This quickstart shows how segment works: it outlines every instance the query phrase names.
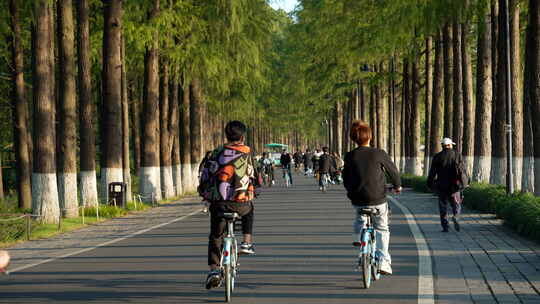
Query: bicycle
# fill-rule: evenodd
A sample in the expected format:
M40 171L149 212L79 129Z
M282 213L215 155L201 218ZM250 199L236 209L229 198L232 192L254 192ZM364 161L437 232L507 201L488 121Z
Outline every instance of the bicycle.
M225 280L225 298L226 302L230 302L234 288L239 266L238 259L238 250L237 241L234 234L234 224L236 220L240 219L239 213L224 213L223 216L226 222L227 229L225 238L224 237L220 263L221 267L222 276Z
M362 231L360 244L353 244L357 246L360 245L358 259L358 269L362 269L363 274L362 275L365 288L368 289L371 285L372 280L374 281L379 280L381 275L379 270L381 260L377 251L376 250L376 245L375 230L373 226L373 216L378 215L378 211L376 209L368 208L364 208L360 210L361 214L366 216L365 227Z

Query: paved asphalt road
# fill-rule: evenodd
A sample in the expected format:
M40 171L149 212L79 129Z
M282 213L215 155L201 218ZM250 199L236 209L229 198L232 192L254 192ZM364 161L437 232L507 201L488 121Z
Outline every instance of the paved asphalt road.
M241 257L240 275L233 299L233 303L417 303L418 299L418 258L415 242L403 215L397 207L393 206L391 224L391 246L394 274L374 283L369 290L364 289L359 272L353 270L356 252L350 247L353 211L341 186L334 186L325 194L319 192L314 179L295 176L298 184L288 189L277 185L264 191L262 197L256 202L255 217L256 256ZM223 301L224 288L206 291L202 285L207 272L206 259L207 251L208 217L200 214L116 243L74 256L36 266L0 279L0 303L214 303Z

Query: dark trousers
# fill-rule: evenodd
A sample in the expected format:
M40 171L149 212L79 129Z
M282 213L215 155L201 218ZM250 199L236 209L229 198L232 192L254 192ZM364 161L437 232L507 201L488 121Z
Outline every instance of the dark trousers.
M253 206L252 202L246 203L241 203L228 201L226 202L216 202L211 204L209 209L211 217L210 220L210 229L208 249L208 265L219 265L220 261L221 249L223 241L223 237L226 229L226 220L222 217L224 212L236 212L241 216L242 226L242 234L252 234L253 228L253 218L254 220Z
M454 217L458 220L461 213L461 202L456 199L456 195L460 195L459 193L457 194L439 194L439 201L440 219L442 227L446 230L449 226L448 219L448 205L450 205Z

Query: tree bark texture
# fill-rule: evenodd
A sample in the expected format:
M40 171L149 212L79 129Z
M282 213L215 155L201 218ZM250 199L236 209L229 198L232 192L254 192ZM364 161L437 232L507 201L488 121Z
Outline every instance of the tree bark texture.
M139 172L140 190L141 194L146 201L157 200L161 200L162 196L161 190L160 167L160 140L159 133L160 129L159 114L159 61L157 33L154 33L154 42L146 52L145 61L145 78L143 95L142 128L142 149L141 167ZM150 20L157 18L160 7L160 0L154 0L154 6L150 13Z
M178 80L175 75L172 79L171 85L170 104L171 102L170 110L168 130L172 146L172 155L173 179L175 191L175 196L179 196L183 194L181 175L180 145L179 134L179 84ZM214 139L218 136L215 135L211 137Z
M523 164L523 98L521 82L522 76L521 52L520 31L520 9L518 0L509 0L510 28L510 51L511 61L510 65L511 69L512 110L512 142L513 156L514 190L520 191L521 187Z
M451 137L453 130L453 115L452 117L453 109L453 66L452 37L452 29L451 25L446 25L443 29L443 39L444 65L444 126L443 137Z
M180 135L181 139L180 146L180 152L182 172L182 185L183 191L187 193L195 190L193 187L191 164L191 139L190 116L190 89L189 84L185 83L182 90L182 105L180 111Z
M33 50L34 62L33 72L34 120L34 156L32 182L33 213L40 216L41 221L45 223L58 223L60 212L56 175L55 150L54 100L51 88L54 76L51 66L52 51L51 42L53 28L50 21L52 14L52 8L49 0L39 0L34 3L35 9L35 42Z
M531 96L531 70L530 63L534 61L532 57L531 42L533 38L531 36L531 24L528 24L526 31L525 60L524 87L524 110L523 114L524 118L524 130L523 147L524 153L523 164L522 187L522 191L529 192L534 192L534 143L533 128Z
M491 34L491 18L489 14L478 22L478 39L477 52L478 56L477 63L476 83L477 87L476 92L475 131L474 165L472 179L479 182L484 182L488 183L490 181L491 163L491 134L492 112L493 74L491 44L492 37Z
M410 126L411 130L410 137L410 170L412 174L417 175L422 175L422 160L419 156L420 144L421 137L420 126L419 87L419 81L418 60L416 55L412 62L411 97L411 106L410 115L411 113Z
M102 86L104 119L101 123L104 127L105 132L103 140L103 158L101 172L101 187L104 192L102 195L109 204L108 189L108 185L113 182L123 182L122 143L122 60L121 52L122 44L121 36L122 28L122 17L123 13L122 0L112 0L110 1L104 1L104 25L103 48L103 68L102 77L103 81Z
M81 204L84 206L97 206L98 202L97 184L95 166L95 125L94 120L95 112L92 97L92 93L90 51L89 6L88 0L77 0L77 24L78 40L77 38L78 64L79 106L79 126L80 148L80 192Z
M13 68L12 75L12 98L14 134L16 164L17 168L17 183L18 205L20 209L32 209L31 177L30 156L29 146L30 138L27 117L28 119L28 104L25 87L24 78L24 54L22 46L19 0L10 0L11 29L12 31L11 41L12 63ZM0 188L1 193L3 188Z
M537 123L533 123L534 149L534 170L535 174L534 185L534 192L536 196L540 195L540 168L540 124L537 122L540 121L540 3L535 0L529 0L529 17L530 35L528 35L527 46L528 51L530 51L529 62L527 62L526 66L530 66L529 83L532 120Z
M437 153L441 151L441 146L440 142L442 138L443 124L443 107L444 103L443 94L443 44L440 33L435 40L435 55L433 83L433 92L431 116L431 124L430 139L429 143L430 147L429 151L430 160Z
M160 85L160 160L161 182L161 189L164 200L175 196L175 192L172 171L171 157L172 155L172 144L169 129L170 122L169 121L170 108L169 101L169 70L168 63L162 59L161 65L162 69Z
M452 106L453 114L453 121L452 125L453 129L452 134L452 139L456 144L455 148L461 153L462 152L463 126L463 75L462 66L461 43L461 37L462 33L461 26L458 22L454 22L452 26L453 48L453 108Z
M430 147L429 143L430 141L432 109L433 93L433 83L432 52L433 45L431 36L426 39L425 68L425 88L424 105L425 113L424 128L425 132L424 143L424 158L423 175L427 176L429 172L430 162Z
M201 83L197 77L194 77L191 82L190 87L191 96L190 101L190 110L191 142L191 167L193 179L192 178L193 185L193 189L196 189L198 185L198 181L196 177L198 177L198 169L201 159L202 161L203 148L202 131L203 99Z
M492 146L493 155L492 162L492 183L505 185L506 181L507 168L506 161L507 142L506 137L506 113L507 109L506 102L506 98L507 94L506 89L506 60L507 56L506 45L506 34L504 30L499 30L498 52L499 58L497 68L497 80L496 78L497 93L495 101L495 115L493 118L494 128L492 136L493 137ZM506 24L505 14L501 13L499 16L499 24ZM499 0L499 7L501 12L504 12L505 8L504 0Z
M133 201L132 194L131 169L130 146L130 130L129 107L128 82L127 77L127 69L125 47L125 40L123 35L122 38L122 47L121 51L122 61L122 159L123 177L123 181L126 186L126 201Z
M473 94L473 80L472 65L469 47L468 36L470 27L468 23L464 23L462 26L461 43L463 82L463 140L462 153L468 175L468 177L472 175L474 159L474 113L473 109L474 105Z
M68 218L78 217L79 212L78 207L77 174L76 149L77 139L76 127L77 123L76 100L76 65L75 63L73 7L72 0L58 0L58 8L59 34L58 32L60 62L59 66L61 79L59 82L60 119L59 132L58 170L58 184L60 207L63 211L63 215Z

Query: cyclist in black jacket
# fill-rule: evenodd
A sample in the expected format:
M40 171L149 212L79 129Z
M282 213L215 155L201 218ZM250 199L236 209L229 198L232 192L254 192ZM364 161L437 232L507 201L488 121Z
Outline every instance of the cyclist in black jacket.
M364 216L360 213L361 209L367 207L377 210L377 215L374 216L374 225L376 232L376 238L377 250L382 258L380 272L383 274L392 274L391 261L391 257L388 251L389 240L390 234L388 226L388 205L386 197L386 191L385 172L389 175L396 193L401 193L401 182L398 170L386 152L382 150L370 147L370 143L372 136L372 130L364 121L354 121L351 127L350 136L353 141L358 144L357 148L347 153L345 157L343 175L344 185L347 191L347 195L356 210L356 218L353 223L354 237L354 245L359 245L361 233L365 223Z

